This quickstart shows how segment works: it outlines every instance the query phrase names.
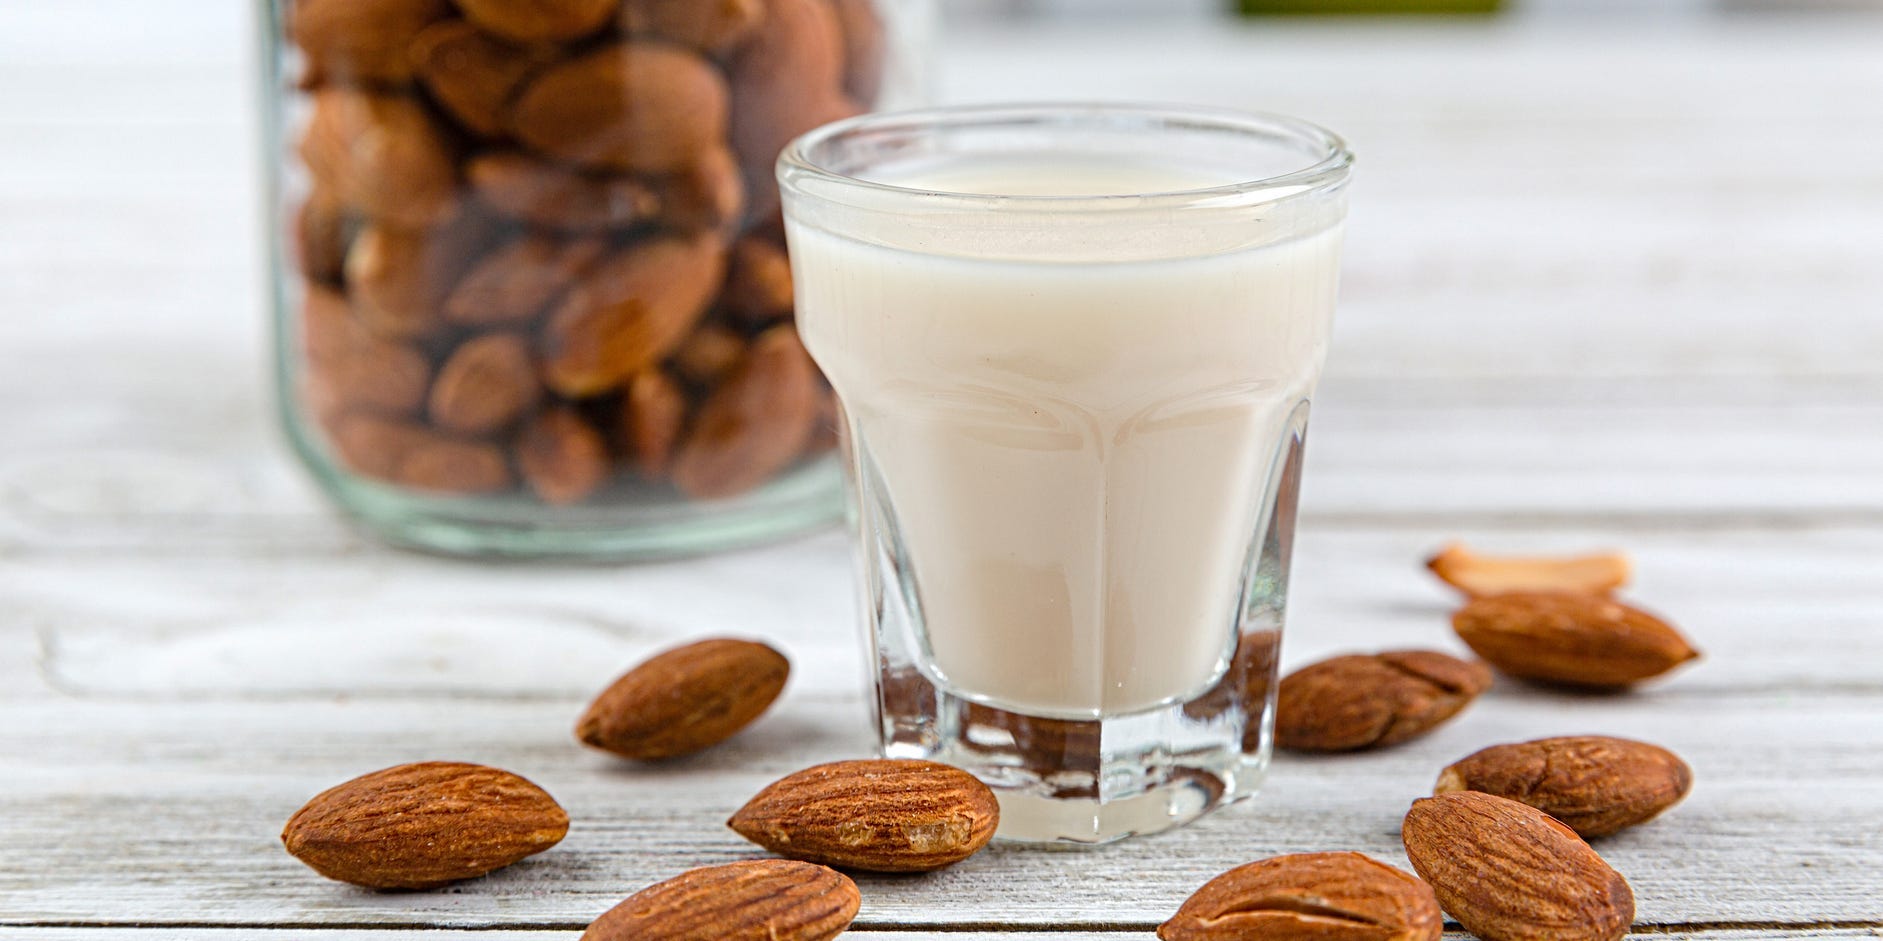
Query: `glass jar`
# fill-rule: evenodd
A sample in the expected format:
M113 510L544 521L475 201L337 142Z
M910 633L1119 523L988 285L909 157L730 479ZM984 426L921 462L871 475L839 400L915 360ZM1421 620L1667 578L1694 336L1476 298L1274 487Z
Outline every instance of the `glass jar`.
M288 437L315 477L342 507L390 542L461 554L644 557L701 552L775 538L835 519L842 505L833 396L797 338L773 165L783 144L808 128L919 93L919 50L932 10L919 0L270 0L265 71L278 392Z

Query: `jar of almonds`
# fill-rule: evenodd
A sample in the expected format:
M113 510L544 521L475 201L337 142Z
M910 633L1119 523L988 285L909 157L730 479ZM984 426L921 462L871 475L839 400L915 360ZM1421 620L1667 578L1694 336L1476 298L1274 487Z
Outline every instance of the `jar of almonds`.
M705 551L772 538L832 520L841 509L835 400L798 340L773 164L785 142L812 127L918 94L919 50L932 8L918 0L272 0L268 140L275 158L275 293L279 389L290 439L330 495L379 534L395 542L463 554L657 556Z

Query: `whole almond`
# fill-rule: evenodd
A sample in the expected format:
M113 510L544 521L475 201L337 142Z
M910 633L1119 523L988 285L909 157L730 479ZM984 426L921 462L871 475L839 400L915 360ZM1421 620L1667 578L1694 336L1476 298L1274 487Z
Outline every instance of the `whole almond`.
M504 42L458 18L432 23L414 38L409 51L418 77L436 103L463 128L483 138L502 135L509 103L532 75L551 60L550 52L541 46L520 46Z
M454 272L437 255L431 235L428 231L399 229L373 224L359 233L349 252L343 274L358 319L374 332L386 337L417 338L434 332L441 324L441 306Z
M1410 874L1355 852L1323 852L1279 856L1243 865L1213 878L1185 901L1174 916L1156 929L1161 941L1281 941L1309 937L1323 941L1436 941L1442 933L1443 919L1432 888Z
M650 185L634 177L590 174L518 153L498 152L476 156L467 163L467 177L479 198L507 216L544 228L572 232L592 232L627 229L656 215L660 201Z
M599 30L610 20L620 0L456 0L457 5L472 22L493 34L516 42L565 41L579 38Z
M341 411L334 414L325 424L328 441L340 463L356 473L385 482L397 482L400 465L415 446L425 441L429 435L428 430L415 423L367 413Z
M504 452L489 442L464 440L427 431L414 439L399 458L393 481L413 489L457 496L493 494L514 487L515 480Z
M1576 592L1605 595L1628 583L1632 569L1627 557L1618 553L1555 557L1510 557L1479 554L1460 544L1452 544L1427 561L1428 568L1441 579L1471 597L1483 597L1514 592Z
M509 427L535 406L542 393L536 378L533 354L527 341L513 334L495 333L474 337L461 343L442 364L428 396L428 414L433 424L445 430L473 436L489 435Z
M315 186L297 210L294 222L294 245L300 269L310 281L338 287L342 282L345 257L352 240L358 229L358 220L350 215L332 193L324 188Z
M618 171L661 173L683 168L720 143L726 131L727 88L718 70L699 56L675 46L651 42L630 42L610 45L546 69L526 85L513 104L509 125L518 138L532 149L555 158Z
M729 254L727 281L720 303L727 313L750 324L762 324L789 316L793 308L793 279L785 250L776 244L758 237L745 237L734 244Z
M627 385L620 414L622 444L633 464L646 479L659 479L665 475L686 419L687 405L685 394L676 382L661 369L652 368L633 375Z
M716 238L702 235L693 237L659 236L627 246L597 264L556 306L543 327L541 347L546 384L567 397L589 397L618 387L634 374L662 360L680 343L706 310L724 277L724 251Z
M345 84L395 84L408 80L414 72L407 50L414 37L428 24L449 14L449 0L297 0L291 7L289 38L302 49L307 67L302 83L310 87L330 82Z
M302 308L302 325L306 368L310 394L332 408L398 417L416 415L423 405L432 374L430 362L417 346L377 336L360 325L344 295L325 286L309 285Z
M742 836L782 856L846 868L885 872L929 871L960 862L990 841L999 822L999 806L991 790L968 772L941 763L911 759L841 761L815 766L784 777L763 789L727 822Z
M344 88L325 88L314 93L312 113L302 139L300 153L314 179L351 211L408 228L422 228L444 221L454 208L458 186L452 145L418 101L406 96Z
M742 221L745 204L745 185L740 167L732 152L723 146L707 149L686 166L654 179L659 193L660 220L664 225L683 231L729 231Z
M1670 624L1646 612L1606 598L1576 593L1516 593L1472 600L1453 615L1453 627L1460 638L1480 656L1501 671L1520 678L1573 686L1605 688L1627 686L1662 674L1700 655Z
M744 339L731 329L717 324L709 324L696 329L676 350L672 357L672 365L678 374L694 384L710 386L724 379L743 359L746 345Z
M568 831L568 815L546 792L524 778L497 768L458 762L427 762L398 766L367 774L318 794L289 819L281 837L289 853L328 878L378 889L426 889L485 874L555 846Z
M750 216L762 219L779 206L773 167L783 147L793 138L817 126L862 110L842 94L843 36L836 12L825 0L768 0L766 18L756 35L744 45L730 63L732 93L730 136L743 170Z
M622 7L620 23L623 29L634 35L662 39L712 54L724 52L750 36L765 16L765 0L626 0Z
M770 328L753 340L741 365L702 403L669 471L675 485L688 496L698 499L725 498L745 492L772 478L802 454L816 421L818 381L815 367L789 323Z
M1539 809L1570 827L1585 839L1608 835L1652 819L1683 799L1692 787L1692 771L1686 763L1667 749L1641 742L1604 736L1568 736L1495 746L1477 752L1443 770L1436 783L1435 792L1478 791L1516 800Z
M527 235L484 256L459 279L442 304L444 318L459 325L478 327L522 325L541 315L572 283L594 267L608 248L605 242L597 238L567 240L540 235Z
M1433 651L1407 650L1368 655L1342 655L1304 667L1280 680L1275 737L1280 748L1308 751L1345 751L1388 746L1423 735L1455 716L1492 683L1486 666Z
M543 502L553 505L567 505L580 502L605 484L611 468L609 451L604 437L573 409L566 406L556 406L540 412L523 427L516 444L517 463L526 484Z
M757 860L695 869L637 892L595 920L582 935L583 941L826 941L841 934L860 910L860 893L852 879L825 867L791 860Z
M789 674L789 661L775 649L758 642L721 638L700 641L662 652L619 677L592 702L576 725L576 737L586 745L639 761L665 759L697 752L731 737L761 715L781 693Z
M1526 804L1487 794L1466 791L1415 800L1402 825L1402 836L1409 859L1420 876L1432 886L1443 909L1483 941L1613 941L1627 934L1635 912L1634 897L1625 879L1568 827Z

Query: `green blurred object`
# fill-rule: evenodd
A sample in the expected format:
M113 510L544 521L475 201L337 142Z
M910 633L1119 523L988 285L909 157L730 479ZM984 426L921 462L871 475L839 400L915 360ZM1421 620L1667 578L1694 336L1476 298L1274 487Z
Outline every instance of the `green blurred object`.
M1431 15L1490 14L1498 12L1503 5L1502 0L1235 0L1235 5L1243 15L1349 15L1414 14Z

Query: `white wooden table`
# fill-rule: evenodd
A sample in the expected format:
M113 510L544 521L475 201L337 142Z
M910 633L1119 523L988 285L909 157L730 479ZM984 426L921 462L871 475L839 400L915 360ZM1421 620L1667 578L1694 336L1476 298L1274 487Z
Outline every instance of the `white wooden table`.
M866 879L856 938L1141 938L1210 874L1273 852L1354 848L1403 865L1396 824L1443 764L1489 743L1592 730L1664 742L1696 767L1696 792L1666 819L1600 844L1637 889L1641 933L1698 939L1883 936L1883 26L1834 19L1801 26L1762 21L1691 28L1329 27L1297 24L1213 37L1181 28L959 35L943 56L945 98L1131 97L1258 106L1313 116L1347 133L1362 157L1335 357L1316 413L1284 667L1343 649L1456 644L1444 624L1451 598L1418 568L1422 554L1450 537L1518 551L1619 545L1638 559L1638 598L1684 625L1708 658L1667 682L1624 697L1575 697L1504 684L1435 736L1385 753L1322 759L1282 756L1262 797L1179 832L1087 852L997 848L933 877ZM472 937L492 941L566 937L628 892L684 869L753 853L720 822L757 787L788 770L868 749L844 545L835 533L708 560L634 567L488 566L395 553L356 536L319 500L278 443L265 390L247 22L239 3L11 2L0 17L0 938L156 939ZM568 806L576 822L564 845L489 878L431 893L379 895L320 880L279 849L279 825L311 793L362 771L424 757L487 761L534 777ZM628 663L675 640L717 632L771 637L793 655L797 674L779 708L725 748L659 768L631 768L575 746L569 730L586 697Z

